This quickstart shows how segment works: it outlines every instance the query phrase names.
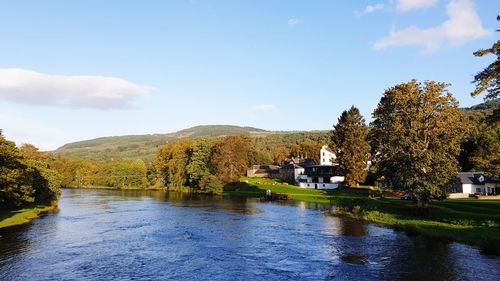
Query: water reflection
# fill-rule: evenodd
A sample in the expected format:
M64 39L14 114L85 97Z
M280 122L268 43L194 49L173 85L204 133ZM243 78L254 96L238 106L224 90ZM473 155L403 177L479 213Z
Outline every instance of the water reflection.
M298 202L291 205L280 203L265 203L252 199L215 198L191 194L167 193L157 191L65 190L60 205L61 211L23 226L0 230L0 280L159 280L171 279L178 280L427 280L494 280L500 272L500 260L481 256L476 249L462 244L435 242L418 237L413 237L374 225L327 215L323 212L328 206Z

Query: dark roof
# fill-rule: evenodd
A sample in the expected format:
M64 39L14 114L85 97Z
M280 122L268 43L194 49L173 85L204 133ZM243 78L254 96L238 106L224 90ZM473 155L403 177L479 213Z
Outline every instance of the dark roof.
M305 158L292 158L292 159L285 162L287 164L283 166L285 166L289 164L294 164L303 168L314 165L316 165L316 163L313 159Z
M261 170L269 170L267 171L274 170L279 170L279 166L273 165L254 165L253 164L252 169Z
M281 167L281 169L290 169L303 168L302 166L292 163L288 163L290 164L286 164Z
M460 183L465 184L474 184L481 185L485 183L486 178L482 172L460 172L459 171L458 176L460 180ZM480 181L481 176L483 177L483 181Z
M488 183L500 183L500 179L496 178L488 177L486 177L485 182Z

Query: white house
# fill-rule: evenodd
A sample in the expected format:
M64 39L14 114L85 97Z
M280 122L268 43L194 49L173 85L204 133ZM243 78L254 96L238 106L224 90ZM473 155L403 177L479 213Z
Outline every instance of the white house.
M458 177L459 181L455 184L453 184L450 190L452 194L462 193L463 194L473 194L477 193L486 194L497 194L497 189L500 188L500 182L498 179L490 178L486 177L483 172L459 172Z
M334 160L336 159L336 155L335 154L327 145L323 145L321 149L320 150L320 165L333 165Z

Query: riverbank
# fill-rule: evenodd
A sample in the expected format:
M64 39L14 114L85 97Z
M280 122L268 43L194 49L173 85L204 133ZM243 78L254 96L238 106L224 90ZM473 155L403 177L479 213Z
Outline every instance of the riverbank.
M0 210L0 228L3 228L28 223L37 218L42 214L55 210L57 207L57 205L50 206L40 205L30 207L26 207L22 209L14 210Z
M290 195L293 200L327 204L331 206L330 211L331 215L340 215L383 225L404 231L410 235L423 235L430 238L448 241L457 241L480 247L484 253L498 255L500 251L500 206L500 200L488 200L466 199L447 200L431 202L426 216L416 215L414 202L397 199L372 197L368 195L378 194L366 188L344 188L326 191L299 188L294 186L283 184L271 179L243 178L240 183L227 188L226 195L233 196L262 197L268 189L277 193L284 193Z
M101 186L89 186L87 187L64 187L62 188L69 189L95 189L114 190L163 190L162 188L158 188L153 186L145 188L144 187L132 186L119 187Z

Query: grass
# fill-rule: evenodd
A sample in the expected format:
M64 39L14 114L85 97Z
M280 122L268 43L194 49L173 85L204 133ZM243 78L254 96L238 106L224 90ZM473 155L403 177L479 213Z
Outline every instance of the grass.
M289 194L293 200L328 204L332 205L331 213L335 215L342 215L392 227L397 230L401 230L413 235L418 234L437 239L449 241L457 241L473 245L479 246L484 253L499 255L500 249L500 200L489 200L463 199L436 201L431 202L429 207L425 214L417 213L413 202L404 200L387 198L370 198L369 194L380 194L375 191L371 191L371 187L347 188L343 187L335 190L324 191L311 189L306 189L284 184L272 179L250 178L242 178L241 182L227 187L225 194L231 196L259 197L264 195L267 189L279 193Z
M26 207L22 209L14 210L0 210L0 228L9 227L11 226L24 224L29 222L34 219L38 218L41 213L49 212L55 208L55 206L37 205L36 206Z

